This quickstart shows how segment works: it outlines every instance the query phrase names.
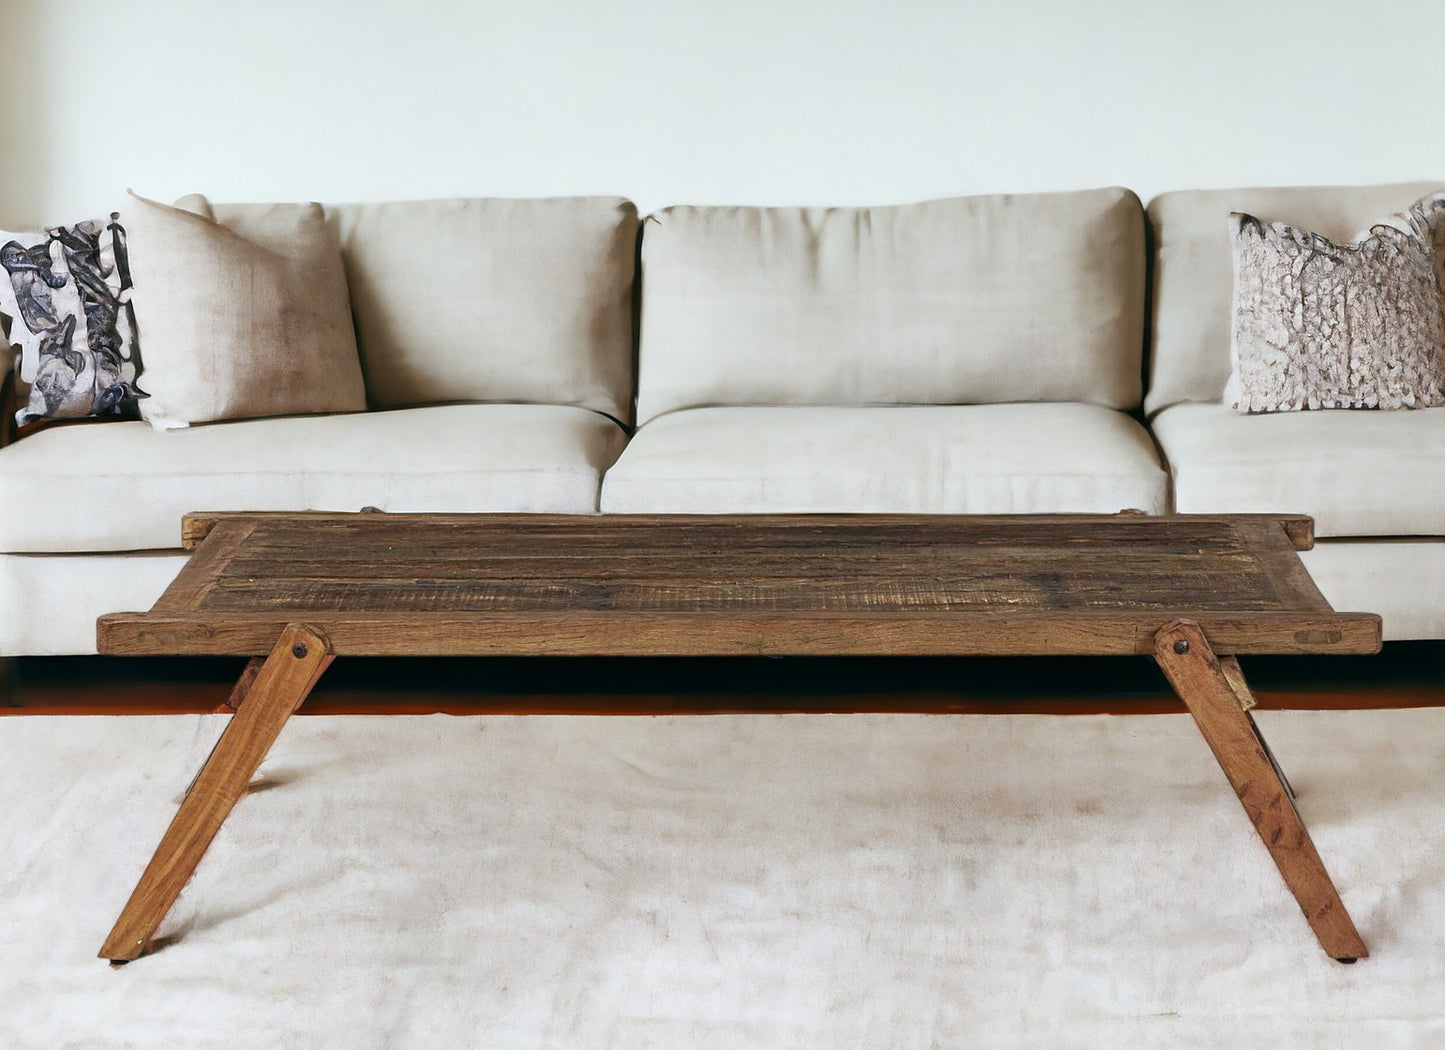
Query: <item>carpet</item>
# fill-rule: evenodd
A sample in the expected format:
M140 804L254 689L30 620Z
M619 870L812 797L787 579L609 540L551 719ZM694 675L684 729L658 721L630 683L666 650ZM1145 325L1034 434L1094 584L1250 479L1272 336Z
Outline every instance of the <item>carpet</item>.
M1401 711L1260 713L1259 720L1299 793L1299 806L1373 957L1348 967L1325 958L1188 716L777 715L664 717L305 717L292 720L160 932L159 951L116 971L94 955L223 723L219 716L0 718L0 1046L8 1050L133 1047L841 1048L1042 1047L1412 1048L1445 1046L1445 709Z

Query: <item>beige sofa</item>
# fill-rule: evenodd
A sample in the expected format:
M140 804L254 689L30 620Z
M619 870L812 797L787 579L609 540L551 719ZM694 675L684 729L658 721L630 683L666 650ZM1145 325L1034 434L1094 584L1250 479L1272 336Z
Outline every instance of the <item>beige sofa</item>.
M1229 254L1224 217L1235 207L1308 224L1339 237L1432 188L1402 186L1360 191L1239 191L1164 195L1149 208L1155 237L1151 319L1146 211L1127 189L966 198L870 209L666 208L642 222L623 199L479 200L328 206L343 256L370 410L357 414L227 421L162 434L139 422L51 427L0 449L0 656L93 653L96 615L149 606L177 571L179 516L194 508L569 512L878 512L979 513L1266 510L1315 513L1325 540L1308 561L1335 606L1382 612L1387 638L1445 637L1429 598L1445 567L1431 437L1445 426L1445 412L1325 412L1241 418L1218 405L1228 366ZM256 206L215 206L216 218L242 234Z

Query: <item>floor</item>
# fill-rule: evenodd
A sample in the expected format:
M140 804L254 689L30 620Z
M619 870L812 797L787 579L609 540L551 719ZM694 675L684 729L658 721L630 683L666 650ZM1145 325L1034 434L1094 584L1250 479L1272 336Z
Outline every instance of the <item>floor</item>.
M1089 714L1170 713L1181 708L1150 658L1060 658L1039 659L967 658L627 658L605 659L575 658L356 658L337 660L301 711L310 714L509 714L532 713L623 714L826 711ZM0 714L151 714L212 712L224 701L244 662L236 658L22 658L11 661L9 697ZM1263 709L1359 709L1445 706L1444 642L1395 642L1373 657L1256 657L1240 661Z
M292 720L153 941L154 954L113 970L96 953L225 715L0 718L0 1046L3 1050L342 1047L354 1050L481 1046L493 1050L770 1050L775 1047L1192 1050L1247 1048L1411 1050L1445 1046L1439 991L1445 984L1445 784L1440 775L1445 709L1263 712L1258 721L1290 775L1313 837L1372 955L1347 967L1322 953L1188 716L772 715L698 717L320 716Z
M270 1047L286 1045L560 1047L943 1046L1407 1048L1445 1045L1435 994L1445 976L1437 933L1445 919L1438 740L1445 731L1444 643L1396 643L1376 657L1243 659L1263 709L1260 722L1295 785L1312 834L1372 955L1345 967L1321 954L1187 716L1150 659L345 659L335 665L292 722L141 962L112 971L94 953L225 718L204 716L227 697L242 660L62 658L12 660L8 714L56 715L0 721L0 887L8 932L0 946L0 1047ZM846 718L508 718L527 713L667 715L758 711L882 712ZM912 710L964 714L943 720L891 716ZM1150 720L1088 717L1129 712L1173 712Z

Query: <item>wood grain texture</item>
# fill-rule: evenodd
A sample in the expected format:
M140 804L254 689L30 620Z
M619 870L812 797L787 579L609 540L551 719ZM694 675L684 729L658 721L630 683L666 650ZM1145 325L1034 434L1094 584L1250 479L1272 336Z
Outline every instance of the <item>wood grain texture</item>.
M1378 617L1332 612L1295 554L1312 534L1308 518L1261 516L1048 515L999 517L874 515L666 516L420 515L297 513L190 515L183 526L187 544L198 544L190 562L151 613L110 614L97 627L101 652L121 654L257 654L267 652L281 625L299 620L322 624L340 653L466 655L950 654L1151 653L1156 629L1180 615L1200 620L1221 653L1374 652L1380 646Z
M1314 543L1314 521L1307 515L1280 514L1194 515L1149 515L1125 510L1117 514L951 515L839 514L789 515L549 515L527 514L389 514L370 509L358 513L319 511L281 512L193 512L183 516L182 541L184 549L195 549L221 521L263 518L275 522L307 523L348 522L364 514L395 523L418 522L433 525L445 520L466 528L478 523L489 523L502 530L540 522L561 522L573 530L608 529L618 524L630 528L652 524L690 527L755 522L785 525L791 522L805 528L820 522L846 522L865 526L923 521L966 521L983 528L1010 527L1026 520L1067 525L1145 520L1154 521L1208 520L1255 521L1272 523L1283 529L1297 550L1310 550Z
M1155 658L1194 719L1326 953L1339 960L1352 962L1369 954L1345 908L1299 814L1237 691L1245 687L1242 676L1227 676L1199 624L1182 619L1158 631Z
M287 720L308 694L333 657L324 634L303 625L290 625L282 631L263 667L246 688L245 680L237 686L244 698L186 796L98 955L115 963L138 958L193 872L228 814L239 799Z
M237 711L249 693L266 662L266 658L260 655L251 657L246 664L233 687L232 692L215 713L224 713Z
M216 528L205 550L194 552L183 570L155 603L153 609L157 611L188 610L197 608L217 585L230 568L231 561L255 527L255 521L240 519L222 523Z
M1246 681L1238 660L1232 656L1220 656L1218 660L1221 672L1240 705L1241 710L1248 711L1256 706L1256 700Z
M612 612L500 613L495 615L373 612L317 613L307 619L322 623L338 655L728 656L732 655L859 656L988 656L1153 654L1156 629L1182 614L1200 621L1220 652L1246 654L1374 653L1379 647L1379 618L1367 615L1259 613L1241 617L1179 608L1146 616L1137 613L1017 614L933 614L898 612L869 615L802 612L795 615ZM101 653L125 655L255 655L268 652L278 634L296 613L113 614L99 619L98 638Z

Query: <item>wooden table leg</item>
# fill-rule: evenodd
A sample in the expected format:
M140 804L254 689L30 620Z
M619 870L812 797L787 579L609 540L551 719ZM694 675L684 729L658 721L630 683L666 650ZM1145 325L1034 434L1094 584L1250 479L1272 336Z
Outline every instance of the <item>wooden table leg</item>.
M247 785L292 713L300 706L332 659L330 644L323 635L304 625L289 625L248 685L245 673L233 698L238 708L185 798L98 955L117 963L138 958L183 888L236 801L245 793Z
M1246 709L1253 699L1233 657L1216 658L1197 622L1180 619L1164 626L1155 635L1155 658L1196 722L1326 953L1341 962L1353 962L1369 954L1343 904L1278 771Z

